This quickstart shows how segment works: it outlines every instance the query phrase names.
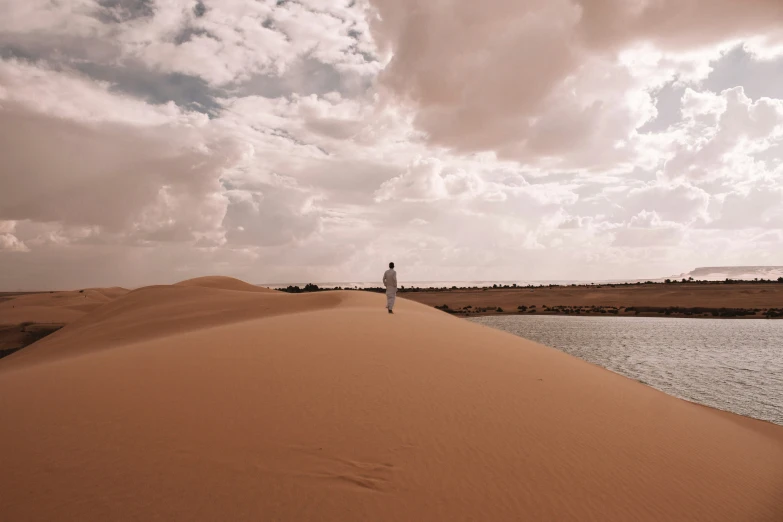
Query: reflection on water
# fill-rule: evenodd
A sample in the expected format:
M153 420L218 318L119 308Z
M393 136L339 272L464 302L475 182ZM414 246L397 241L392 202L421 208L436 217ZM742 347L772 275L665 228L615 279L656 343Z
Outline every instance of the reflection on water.
M536 316L519 316L472 317L469 320L509 332L563 351L626 376L643 382L673 396L740 414L774 422L783 425L783 320L769 320L578 317Z

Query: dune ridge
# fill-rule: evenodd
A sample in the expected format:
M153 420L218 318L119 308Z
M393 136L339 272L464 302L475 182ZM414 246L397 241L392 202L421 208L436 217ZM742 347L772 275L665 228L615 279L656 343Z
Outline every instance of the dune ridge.
M427 306L400 299L396 315L386 315L382 294L335 292L299 295L241 290L234 282L209 280L206 285L183 284L135 290L101 306L51 336L0 361L0 492L0 518L10 520L429 520L783 521L783 428L685 402L552 349L443 314Z
M244 291L248 292L271 293L278 291L261 287L233 278L224 276L205 276L186 280L176 283L172 286L212 288L222 290Z
M90 307L91 313L78 318L59 331L16 354L9 360L8 367L37 361L44 362L56 358L72 356L140 341L226 324L275 315L335 306L344 296L334 293L311 294L295 300L280 292L257 287L229 277L205 277L185 281L171 285L156 285L129 291L112 300L103 301L101 307Z
M109 302L129 292L125 289L117 287L68 291L46 292L23 295L0 301L0 324L17 324L23 322L46 323L60 323L65 324L73 321Z

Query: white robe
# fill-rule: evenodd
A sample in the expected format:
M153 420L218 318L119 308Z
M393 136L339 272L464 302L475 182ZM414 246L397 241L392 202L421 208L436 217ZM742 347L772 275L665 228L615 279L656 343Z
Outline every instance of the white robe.
M392 310L394 305L397 289L397 284L396 271L393 269L388 269L384 274L383 279L383 283L386 288L387 304L387 309Z

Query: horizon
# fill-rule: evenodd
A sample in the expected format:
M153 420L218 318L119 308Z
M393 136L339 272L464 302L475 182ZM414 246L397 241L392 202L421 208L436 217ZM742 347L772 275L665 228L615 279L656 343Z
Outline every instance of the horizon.
M500 285L535 286L558 285L563 286L572 285L613 284L662 283L668 280L676 282L693 277L693 282L721 282L725 280L754 282L754 279L777 282L783 275L783 266L755 266L697 267L688 272L657 277L591 280L579 279L548 279L544 280L522 279L419 280L405 280L399 287L440 288L458 286L467 287L471 286L482 287L489 287L494 284ZM245 281L255 286L270 288L285 288L291 286L303 286L310 284L326 288L342 287L375 288L380 287L380 280L311 281L292 281L276 283ZM99 286L86 286L82 287L24 288L0 288L0 293L62 291L89 288L102 288ZM188 279L181 279L174 281L150 283L145 285L126 287L132 289L150 286L174 284ZM712 270L706 273L707 277L695 277L691 276L705 270ZM203 274L195 277L213 276L218 274ZM102 287L123 286L109 284Z
M617 1L606 5L578 0L469 1L345 0L160 2L155 0L7 0L0 29L0 288L77 288L113 285L135 287L218 272L248 281L373 281L388 260L395 260L413 281L530 281L638 279L638 274L677 274L686 266L783 265L783 56L778 0L748 3L700 0L686 5L670 0L640 7Z

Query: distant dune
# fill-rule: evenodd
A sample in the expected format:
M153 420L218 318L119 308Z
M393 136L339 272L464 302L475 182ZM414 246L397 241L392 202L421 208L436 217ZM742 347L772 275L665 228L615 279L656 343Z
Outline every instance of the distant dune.
M65 328L0 361L0 521L154 520L332 520L336 521L481 520L780 522L783 518L783 431L781 427L685 402L557 351L447 315L402 298L394 315L386 314L383 295L358 292L329 292L295 295L261 290L230 278L203 278L174 285L50 297L41 294L27 303L35 313L57 317L57 298L63 314L82 313ZM99 295L115 297L99 304Z
M223 290L243 291L252 292L260 292L264 293L275 292L275 290L261 287L233 278L222 276L207 276L186 280L175 284L175 286L213 288Z

